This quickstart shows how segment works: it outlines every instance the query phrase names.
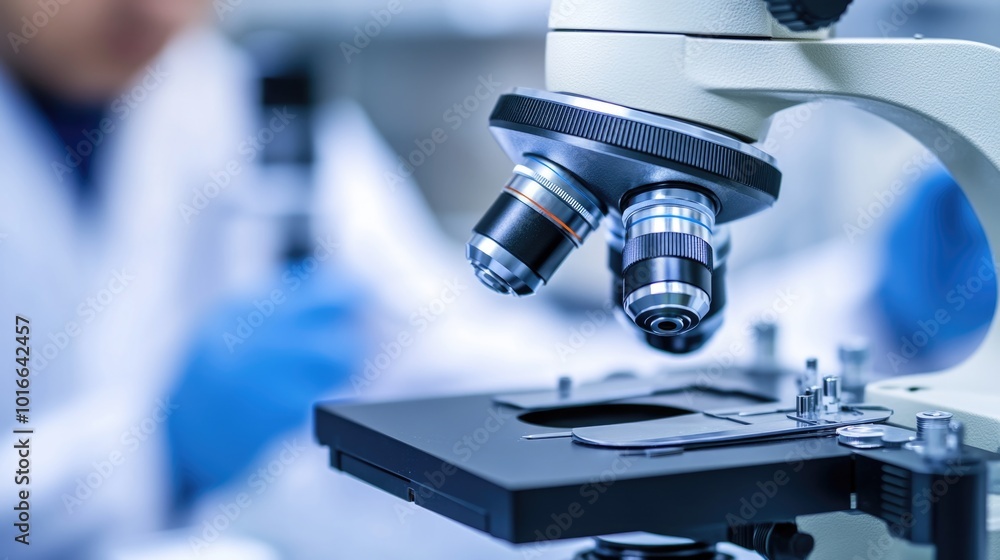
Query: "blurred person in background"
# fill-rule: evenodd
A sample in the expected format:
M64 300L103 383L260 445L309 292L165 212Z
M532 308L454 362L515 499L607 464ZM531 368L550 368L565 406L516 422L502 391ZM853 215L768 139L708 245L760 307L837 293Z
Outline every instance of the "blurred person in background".
M4 172L0 215L0 316L31 320L30 409L26 424L17 424L10 409L5 428L32 428L30 490L30 548L13 541L13 513L4 514L5 535L0 552L21 558L170 558L226 556L227 542L249 533L257 542L274 543L288 558L303 558L332 546L359 551L380 545L391 558L402 554L413 538L386 539L387 534L424 536L429 525L450 534L440 540L441 550L490 549L479 557L510 557L512 551L428 514L397 526L391 509L361 507L379 499L331 473L323 451L312 444L306 425L313 403L336 391L349 398L543 382L581 363L604 373L619 356L595 343L561 356L573 324L530 304L513 314L501 312L512 304L474 286L460 246L444 241L411 182L385 190L383 172L396 162L358 107L348 103L332 108L325 122L318 202L322 219L313 248L289 262L273 241L239 234L238 200L253 189L261 133L254 131L256 79L247 58L208 26L209 0L17 0L0 4L0 29L8 42L0 51L0 161ZM274 557L266 548L233 553L243 560ZM224 532L211 527L221 510L230 511ZM252 510L233 498L246 492L254 497ZM180 527L178 539L156 536ZM8 479L5 496L20 489ZM357 284L376 295L363 298Z
M253 139L253 71L241 54L205 25L211 4L206 0L13 0L0 3L0 27L5 43L0 49L0 193L0 314L12 323L18 315L31 320L30 409L25 425L15 423L14 411L5 409L4 427L31 428L29 486L4 485L6 496L30 489L30 547L15 542L10 508L4 516L2 554L20 558L87 558L109 542L165 527L205 493L235 477L278 435L305 424L313 401L343 383L358 364L365 341L357 317L357 294L333 267L329 251L306 256L323 267L287 268L264 247L237 247L230 230L235 199L254 178L255 161L246 146ZM16 470L6 453L3 469ZM2 346L13 355L12 339Z

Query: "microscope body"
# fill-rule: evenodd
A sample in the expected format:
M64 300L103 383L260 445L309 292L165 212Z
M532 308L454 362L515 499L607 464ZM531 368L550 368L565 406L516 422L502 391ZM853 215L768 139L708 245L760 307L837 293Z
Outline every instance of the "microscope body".
M746 141L758 141L765 136L773 114L798 104L823 100L847 102L897 125L921 142L940 159L969 197L992 247L1000 247L1000 114L995 110L1000 93L1000 48L959 40L901 39L829 39L829 30L791 32L774 19L763 1L725 0L627 0L612 3L588 0L553 0L547 48L547 87L553 91L567 92L681 120ZM869 394L908 417L931 406L965 414L971 443L988 450L1000 450L1000 377L995 373L1000 354L1000 329L996 318L977 354L951 371L874 383Z
M993 106L1000 91L1000 48L966 41L917 39L830 39L830 28L793 32L770 11L795 2L752 0L553 0L546 55L547 87L553 93L519 90L502 97L490 121L495 137L518 166L502 197L477 226L467 254L481 280L497 292L528 296L547 282L564 258L603 222L608 231L613 297L651 346L677 354L696 350L719 329L725 297L724 268L729 241L723 224L765 210L778 200L781 176L775 160L752 144L763 138L775 113L802 103L825 100L847 102L897 125L920 141L942 161L967 194L993 247L1000 243L1000 117ZM926 409L929 403L948 409L971 408L970 424L996 425L1000 379L990 374L1000 354L1000 332L995 321L978 354L947 375L872 386L871 390L907 413ZM976 430L987 435L977 444L990 450L1000 447L998 431ZM923 386L918 395L894 387Z
M511 543L522 544L524 557L550 557L552 541L597 536L595 549L576 555L579 560L639 558L724 558L715 543L732 543L774 560L906 559L1000 560L1000 525L986 523L1000 490L989 472L1000 456L1000 332L996 318L978 354L950 371L871 383L861 403L841 401L838 376L820 376L815 364L797 381L770 367L680 371L651 377L613 376L597 383L493 395L463 395L382 403L327 403L316 406L315 437L330 450L331 466L409 502ZM830 27L851 0L553 0L547 51L547 91L519 89L501 97L490 119L491 131L516 166L501 195L474 228L466 254L482 284L499 293L524 297L543 287L565 258L602 224L607 228L613 299L650 346L674 354L693 352L719 329L726 297L724 281L729 240L725 224L768 209L779 198L781 177L776 160L756 146L776 113L802 103L826 100L848 102L900 126L935 153L964 188L993 246L1000 243L1000 115L994 106L1000 90L1000 49L975 43L941 40L830 39ZM803 382L793 404L776 389L782 380Z
M778 199L780 176L775 160L752 145L765 137L774 114L799 104L818 101L843 101L889 121L919 140L946 166L968 196L993 247L1000 246L1000 60L1000 48L964 41L922 39L832 39L830 26L791 25L777 17L775 7L797 4L772 0L553 0L546 54L547 89L555 93L520 90L502 98L490 121L496 138L510 157L520 164L504 195L477 226L468 254L481 280L496 291L526 296L545 283L564 257L603 221L609 230L610 265L614 274L613 297L653 347L679 354L697 349L719 328L724 300L724 265L729 240L722 224L768 209ZM968 444L991 451L1000 451L1000 330L997 318L977 354L951 371L887 380L868 385L867 400L895 409L894 422L913 428L916 413L930 409L948 410L966 425ZM1000 541L993 539L993 557L1000 557Z

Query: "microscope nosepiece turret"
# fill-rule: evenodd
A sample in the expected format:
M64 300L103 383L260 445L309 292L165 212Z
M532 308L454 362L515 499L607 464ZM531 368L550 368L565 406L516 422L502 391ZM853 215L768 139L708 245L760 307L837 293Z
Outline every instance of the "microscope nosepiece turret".
M724 301L718 243L719 225L765 210L777 200L781 176L770 156L738 138L695 124L579 96L524 89L500 97L489 124L499 144L516 164L513 177L477 225L467 246L467 257L481 282L496 292L520 296L532 294L549 281L564 259L604 220L610 221L615 301L654 348L682 354L700 347L718 328ZM710 316L713 322L700 329Z

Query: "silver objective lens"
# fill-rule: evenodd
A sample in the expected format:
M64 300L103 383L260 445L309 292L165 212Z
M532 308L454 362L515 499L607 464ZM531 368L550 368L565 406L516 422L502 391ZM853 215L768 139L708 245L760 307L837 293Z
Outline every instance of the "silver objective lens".
M495 292L523 296L532 294L549 279L570 252L581 245L588 235L599 226L604 214L599 204L583 185L564 169L542 158L530 156L514 168L514 176L503 189L503 193L474 228L472 237L467 245L467 257L481 282Z
M661 336L676 336L694 329L710 310L712 298L713 248L712 241L716 215L715 204L706 196L679 185L650 190L629 198L622 217L626 232L623 255L624 311L636 325L647 332Z

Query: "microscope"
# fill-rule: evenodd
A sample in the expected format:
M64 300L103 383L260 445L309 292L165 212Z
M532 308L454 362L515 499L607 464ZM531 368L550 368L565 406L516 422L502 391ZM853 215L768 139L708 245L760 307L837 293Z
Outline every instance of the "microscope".
M794 380L794 389L764 394L748 375L736 374L707 383L690 373L663 379L615 379L574 388L568 382L552 390L389 403L318 405L316 437L331 450L332 466L409 501L512 543L525 543L527 558L549 541L595 536L593 548L579 552L579 560L642 558L730 559L714 543L732 542L772 560L835 558L891 558L894 545L907 540L940 560L1000 559L1000 541L989 534L987 510L1000 450L1000 331L995 320L979 353L952 371L878 381L866 387L864 403L844 398L838 376L820 376L814 362ZM1000 241L1000 129L1000 48L955 40L832 39L832 27L849 8L849 0L553 0L546 54L547 91L519 89L501 97L490 118L491 132L515 165L512 179L475 227L466 254L481 284L500 294L527 297L552 279L563 260L603 223L607 231L613 302L648 345L674 355L699 350L720 329L725 306L726 263L730 242L726 224L768 209L780 196L781 173L774 159L754 144L766 134L772 115L799 104L825 100L846 102L890 121L920 141L949 169L976 209L992 247ZM832 512L851 514L813 524L807 534L796 519ZM840 542L832 551L819 545L832 538Z

